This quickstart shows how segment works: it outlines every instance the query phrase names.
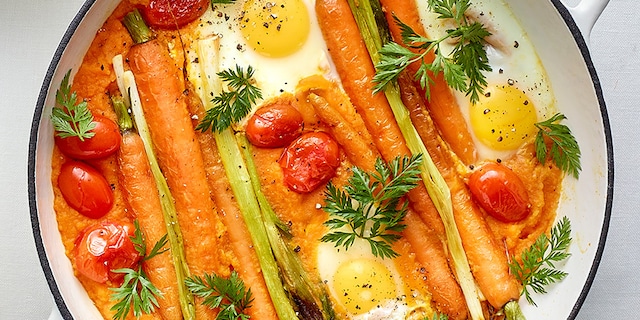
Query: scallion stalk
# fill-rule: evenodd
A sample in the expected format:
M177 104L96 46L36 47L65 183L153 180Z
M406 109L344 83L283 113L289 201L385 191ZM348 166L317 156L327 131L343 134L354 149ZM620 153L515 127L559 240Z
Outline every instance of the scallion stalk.
M122 21L132 38L135 44L139 44L147 42L155 37L154 36L153 32L149 29L137 8L125 15Z
M242 151L247 167L262 213L268 237L275 257L282 271L282 276L287 288L295 297L296 301L300 301L302 305L298 305L300 315L302 319L334 319L335 315L328 296L325 289L319 284L314 285L303 267L300 259L282 237L282 233L289 235L288 228L277 216L263 192L262 193L258 172L252 157L250 144L244 134L238 133L236 137Z
M167 231L167 235L178 282L178 289L180 305L184 319L192 320L195 319L195 301L193 296L186 286L185 280L190 274L185 255L182 235L178 221L174 201L166 181L160 169L154 150L148 126L145 119L134 76L131 71L124 71L122 61L122 56L119 55L113 58L113 63L120 92L129 93L123 96L128 97L134 120L135 126L142 140L158 190L160 197L164 220Z
M279 318L284 319L298 319L297 315L289 296L283 285L280 275L280 271L272 250L260 207L241 151L231 127L219 132L215 131L214 135L219 153L233 192L235 196L255 249L266 285ZM211 76L211 78L206 76L194 77L190 79L194 84L194 88L200 88L199 97L205 97L209 96L204 92L215 93L221 92L221 81L215 76L219 71L217 56L219 43L216 37L196 41L195 49L202 70L198 73ZM208 110L213 106L211 100L203 99L204 107Z

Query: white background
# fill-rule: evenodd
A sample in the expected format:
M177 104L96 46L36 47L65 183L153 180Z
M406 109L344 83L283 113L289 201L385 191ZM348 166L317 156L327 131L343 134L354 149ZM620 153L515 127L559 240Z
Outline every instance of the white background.
M54 305L38 259L31 229L27 192L27 154L31 120L39 91L52 56L66 28L82 4L83 0L22 0L18 1L0 0L4 7L0 11L0 122L0 320L27 319L47 319ZM640 145L637 141L640 129L640 0L611 0L591 33L591 55L600 79L608 109L614 142L615 178L613 211L607 243L598 273L578 319L637 319L640 308L640 272L638 268L640 253L640 225L638 211Z

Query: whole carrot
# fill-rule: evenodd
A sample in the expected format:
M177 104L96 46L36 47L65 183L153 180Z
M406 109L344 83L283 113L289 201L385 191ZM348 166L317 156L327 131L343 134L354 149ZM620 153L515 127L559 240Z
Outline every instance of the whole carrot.
M227 252L226 230L217 213L211 197L200 147L196 139L183 93L184 89L184 81L182 74L169 54L166 46L159 41L150 37L144 37L141 43L132 46L128 54L129 65L136 78L136 83L159 163L171 191L174 197L178 220L183 236L186 259L191 274L200 275L213 272L222 276L229 276L231 262ZM213 317L215 311L198 303L196 307L196 318Z
M453 151L465 164L472 164L476 159L476 150L465 120L459 107L456 98L446 82L442 72L435 76L430 72L430 77L434 82L430 88L430 99L426 104L433 120L436 124L443 138L450 146ZM405 0L401 1L393 0L380 0L386 14L388 24L393 38L398 44L403 44L400 27L395 22L393 15L401 21L409 26L416 32L421 35L425 35L426 32L420 20L416 3L414 0ZM419 62L413 62L408 68L411 74L415 75L420 65ZM429 63L433 61L435 56L431 51L425 58L425 62ZM408 48L416 52L418 51L414 48Z
M234 270L238 272L241 278L251 289L254 308L249 308L248 313L252 318L261 319L277 319L277 315L265 283L249 232L246 226L227 177L215 144L215 139L210 132L197 131L196 136L201 147L210 189L217 191L211 193L212 198L221 213L222 219L227 228L230 244L238 261L233 264ZM196 94L191 84L187 83L189 95L187 100L187 104L193 120L193 127L196 127L205 114L204 107L200 99Z
M376 70L368 57L368 52L361 38L359 30L346 1L335 0L316 1L316 13L330 54L342 81L344 89L357 111L362 117L368 130L373 138L375 145L384 159L388 161L398 156L409 155L411 152L407 146L387 100L382 93L373 94L372 80ZM431 210L423 204L425 199L430 198L424 185L420 184L408 193L408 197L424 222L440 236L444 238L445 230L437 211Z
M432 296L438 310L448 315L450 319L467 319L466 303L460 288L448 264L443 244L438 236L424 224L411 206L405 217L406 228L402 233L404 238L410 243L412 248L419 248L414 250L417 260L424 269L426 276L425 283L431 290ZM336 122L344 119L334 112L322 97L311 94L309 98L322 121L330 125L332 133L345 150L360 150L361 152L351 152L347 153L350 160L357 166L366 171L374 171L375 158L379 156L377 152L371 153L361 147L367 142L354 137L358 137L342 122Z
M131 124L119 121L122 133L121 144L117 156L119 171L119 179L125 200L133 216L138 222L145 235L147 254L160 239L167 234L159 193L149 163L142 140L138 134L132 131ZM183 319L180 302L177 278L171 251L168 251L144 262L144 268L149 279L162 293L162 298L158 300L160 313L164 319Z
M423 222L416 213L412 203L405 218L406 227L402 234L414 249L418 261L427 275L425 282L429 289L438 310L448 315L450 319L465 319L467 315L465 299L459 286L449 266L443 244L439 236ZM378 150L367 148L372 142L356 130L359 126L357 117L353 111L353 107L343 93L339 91L337 85L327 82L315 81L316 85L308 91L306 99L316 111L319 118L328 125L331 133L347 152L348 157L352 163L366 171L374 171L376 158L380 156ZM427 198L422 198L424 202L431 203ZM432 203L432 211L436 211Z
M472 199L470 193L461 177L457 174L455 161L439 136L436 128L425 109L423 102L411 79L402 75L399 79L404 104L409 108L412 120L433 160L436 165L441 172L451 191L454 215L472 271L480 289L490 304L497 308L502 308L508 301L519 299L519 285L513 276L509 272L507 254L494 237L488 225L479 209Z

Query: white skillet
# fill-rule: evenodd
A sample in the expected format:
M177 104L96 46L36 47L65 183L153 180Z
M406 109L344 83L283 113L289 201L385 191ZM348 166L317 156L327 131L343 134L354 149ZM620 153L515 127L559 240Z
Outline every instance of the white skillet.
M567 9L559 0L506 0L536 48L551 81L558 103L558 109L568 117L567 125L573 130L581 148L583 169L579 180L566 179L563 196L559 208L559 216L567 215L572 222L574 241L570 249L572 256L562 268L570 274L564 281L552 287L546 295L535 297L538 307L529 306L524 299L521 304L528 319L574 319L583 303L590 288L602 255L609 224L613 194L613 151L609 122L600 84L589 54L587 42L592 27L609 0L583 0L576 6ZM56 51L48 70L38 98L32 125L29 149L28 178L29 198L33 232L42 267L57 306L49 319L101 319L100 315L78 280L74 276L72 266L65 253L53 210L53 193L51 183L51 157L53 145L53 131L49 117L55 98L55 90L68 69L77 70L85 53L95 34L119 2L114 0L87 0L71 23Z

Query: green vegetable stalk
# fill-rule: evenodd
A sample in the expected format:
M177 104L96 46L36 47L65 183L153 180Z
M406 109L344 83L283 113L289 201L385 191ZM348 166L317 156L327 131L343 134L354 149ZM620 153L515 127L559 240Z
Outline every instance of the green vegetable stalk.
M285 240L282 235L290 236L288 227L278 218L265 195L262 193L257 170L251 154L251 148L247 138L243 134L239 133L236 137L244 156L250 176L262 213L268 237L275 257L282 272L282 276L285 286L294 298L298 305L298 310L301 319L335 319L335 315L328 296L323 287L318 284L313 283L304 269L301 261L297 255Z
M220 93L219 98L204 102L207 110L207 116L196 129L205 131L212 128L220 156L232 189L235 195L255 248L267 287L279 317L283 319L296 319L300 316L305 319L330 319L334 316L328 298L311 283L297 256L282 237L284 226L277 218L260 189L259 181L246 139L242 134L235 135L231 126L246 114L237 117L238 107L250 108L261 93L250 82L251 67L246 73L239 67L222 72L217 71L217 42L214 37L197 41L196 49L203 74L217 74L220 78L197 77L193 79L196 88L201 88L206 92ZM228 82L235 91L225 92L221 87L221 79ZM200 92L200 97L207 96Z
M184 281L189 275L189 271L184 251L182 234L178 223L176 210L174 205L174 201L165 179L161 171L154 151L149 129L146 122L134 77L131 71L124 71L121 56L117 56L113 58L114 63L114 67L118 81L121 84L120 91L129 93L129 99L135 125L142 140L158 190L161 202L165 225L167 229L167 235L178 282L178 288L180 300L180 305L184 319L195 319L195 304L193 296L186 286Z

